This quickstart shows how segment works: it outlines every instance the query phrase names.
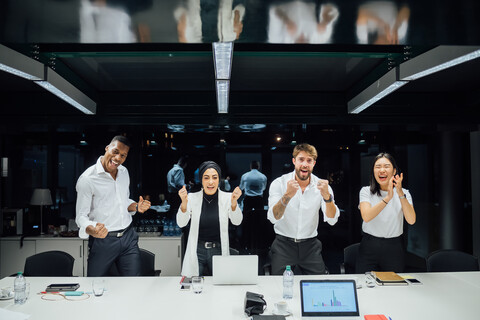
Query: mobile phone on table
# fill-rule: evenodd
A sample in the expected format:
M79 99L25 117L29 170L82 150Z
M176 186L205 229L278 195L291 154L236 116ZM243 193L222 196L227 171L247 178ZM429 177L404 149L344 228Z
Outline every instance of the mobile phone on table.
M410 279L405 279L408 283L414 285L418 285L422 284L418 279L412 278L408 278Z
M45 291L48 292L57 292L70 291L74 291L76 290L81 286L77 283L63 283L61 284L51 284L47 287Z

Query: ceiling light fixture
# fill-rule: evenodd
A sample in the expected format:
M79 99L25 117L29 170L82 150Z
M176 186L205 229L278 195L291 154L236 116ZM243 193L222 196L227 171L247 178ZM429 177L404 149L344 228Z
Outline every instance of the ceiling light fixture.
M229 103L229 97L230 81L231 71L233 52L233 42L212 42L214 61L215 76L215 80L217 103L217 107L218 113L228 113Z
M215 42L213 44L214 63L215 71L215 78L219 80L226 80L230 79L231 74L231 70L233 51L233 42Z
M392 92L398 89L407 83L407 81L400 81L398 78L398 66L388 72L375 82L369 86L361 92L348 102L348 112L353 114L357 114L361 112L376 102Z
M54 94L58 97L76 108L86 114L95 114L96 110L96 103L87 96L73 85L57 73L51 69L45 66L45 70L43 80L35 81L35 83Z
M44 65L41 63L22 54L3 45L0 45L0 70L4 71L23 78L30 80L42 80L44 75Z
M454 66L480 57L480 47L476 46L443 46L439 46L415 57L410 60L403 63L399 66L400 70L399 75L400 80L409 81L418 79L431 74Z
M217 105L218 113L228 113L229 101L229 93L230 81L228 80L216 80L216 87Z

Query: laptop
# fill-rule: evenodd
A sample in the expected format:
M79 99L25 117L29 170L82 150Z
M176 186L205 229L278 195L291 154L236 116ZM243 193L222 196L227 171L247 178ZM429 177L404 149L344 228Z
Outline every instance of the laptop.
M216 255L212 257L212 279L214 285L224 285L239 284L252 285L258 283L258 255L234 255L226 256Z
M325 317L334 317L334 319L360 319L359 314L359 310L355 280L300 280L301 305L302 319L306 320L325 319Z

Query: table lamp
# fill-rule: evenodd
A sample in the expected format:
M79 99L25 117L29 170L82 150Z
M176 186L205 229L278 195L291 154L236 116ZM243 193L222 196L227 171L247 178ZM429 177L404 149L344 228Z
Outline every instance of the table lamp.
M42 235L46 233L43 232L43 206L46 205L52 205L52 200L51 193L49 189L44 189L36 188L38 189L34 189L30 203L32 205L39 205L40 207L41 220L40 223L40 231Z

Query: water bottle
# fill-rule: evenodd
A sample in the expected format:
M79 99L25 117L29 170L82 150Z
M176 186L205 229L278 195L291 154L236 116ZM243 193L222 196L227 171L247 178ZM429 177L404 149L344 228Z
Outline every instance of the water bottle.
M285 270L283 274L283 299L292 299L293 297L294 274L291 269L290 265L287 265Z
M26 281L22 273L23 272L18 272L16 277L14 281L14 303L17 304L24 304L26 300Z

